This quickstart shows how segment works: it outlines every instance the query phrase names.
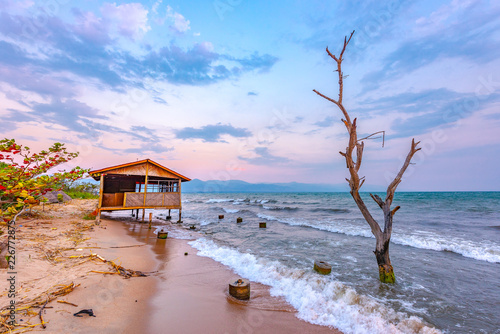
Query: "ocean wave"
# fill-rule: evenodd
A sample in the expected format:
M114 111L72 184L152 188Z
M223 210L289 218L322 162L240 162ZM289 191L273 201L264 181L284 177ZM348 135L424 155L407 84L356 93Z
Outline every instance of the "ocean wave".
M330 277L319 276L312 271L288 268L276 261L270 261L247 254L225 247L219 247L212 241L202 238L188 243L198 250L198 255L208 257L230 267L239 275L250 280L271 286L271 295L284 297L297 311L299 318L314 324L335 327L345 333L424 333L428 334L441 332L434 328L426 326L420 318L396 311L376 300L367 296L359 294L353 289L337 281L332 281Z
M237 213L241 210L237 209L233 209L221 208L227 213Z
M318 212L335 213L349 213L350 211L349 209L345 209L329 208L316 208L309 211L314 212Z
M300 209L297 207L291 207L285 206L287 207L275 206L267 206L263 205L262 208L266 210L281 210L294 211Z
M438 235L432 232L417 231L416 234L406 234L393 232L391 240L393 243L416 248L438 251L446 251L453 252L468 258L495 263L500 263L500 245L485 241L479 243L459 238L451 238ZM320 230L348 235L370 238L374 238L368 227L362 228L359 226L343 222L335 221L311 222L303 220L291 218L279 218L269 215L257 214L259 218L266 219L270 221L276 221L294 226L310 227Z
M490 242L486 242L484 241L479 243L459 238L448 238L433 234L434 233L428 233L424 236L420 235L393 234L391 240L395 243L407 246L424 249L453 252L469 258L495 263L500 263L500 245L496 245Z
M205 202L205 203L209 204L214 203L233 202L236 200L232 199L210 199Z

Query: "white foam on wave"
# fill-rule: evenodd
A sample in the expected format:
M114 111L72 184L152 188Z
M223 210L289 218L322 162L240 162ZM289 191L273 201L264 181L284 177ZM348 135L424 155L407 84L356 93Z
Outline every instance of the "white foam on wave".
M447 238L428 231L416 231L415 234L405 234L393 232L391 240L393 243L416 248L440 251L447 251L456 253L468 258L495 263L500 263L500 245L488 241L478 242L471 241L459 238ZM276 221L294 226L299 226L310 227L321 230L353 236L357 236L370 238L374 238L368 227L362 227L347 223L343 221L310 222L303 220L291 218L279 218L269 215L257 214L258 217L272 221Z
M345 333L373 334L380 333L414 333L425 334L442 333L438 330L427 326L417 317L398 312L367 296L358 294L355 290L337 281L332 281L330 277L320 276L312 271L288 268L276 261L270 261L226 247L219 247L213 241L202 238L188 243L198 250L198 255L208 257L230 267L239 275L250 280L271 286L271 295L284 297L297 311L299 318L314 324L334 327Z
M210 199L205 202L205 203L209 204L212 203L216 203L229 202L233 202L236 200L232 199Z
M227 213L237 213L241 210L237 209L231 209L223 208L223 210Z

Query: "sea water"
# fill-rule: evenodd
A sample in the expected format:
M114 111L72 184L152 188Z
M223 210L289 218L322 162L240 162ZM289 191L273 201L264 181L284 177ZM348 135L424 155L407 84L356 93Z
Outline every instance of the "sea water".
M394 218L390 254L396 277L396 284L381 284L378 279L378 269L374 253L375 239L349 193L273 193L183 194L183 226L196 225L201 234L189 243L198 250L198 255L209 257L229 267L242 277L271 286L271 295L282 297L296 309L299 318L314 324L335 327L346 333L500 333L500 192L416 193L400 193L396 194L393 204L401 206ZM332 273L324 277L313 271L314 260L324 260L332 266ZM383 224L382 210L367 194L362 194L365 202L376 219ZM267 229L259 228L259 222L267 222ZM182 229L172 234L182 237ZM242 223L236 223L236 217L244 218ZM220 214L226 217L221 220L217 219Z

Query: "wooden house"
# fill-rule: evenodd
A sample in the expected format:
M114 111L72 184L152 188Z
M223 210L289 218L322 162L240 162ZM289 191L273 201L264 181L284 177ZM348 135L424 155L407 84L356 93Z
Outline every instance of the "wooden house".
M102 211L127 210L136 210L136 215L138 215L139 209L143 209L142 218L144 221L144 215L145 209L168 209L170 214L170 209L175 209L179 210L179 223L181 220L182 209L181 200L181 186L182 182L190 181L190 179L149 159L138 161L91 171L89 173L96 181L100 181L100 192L98 208L98 220Z

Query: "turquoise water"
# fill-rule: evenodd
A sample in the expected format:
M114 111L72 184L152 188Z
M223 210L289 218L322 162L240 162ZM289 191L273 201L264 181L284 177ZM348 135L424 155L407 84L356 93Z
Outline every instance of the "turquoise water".
M241 276L269 285L273 295L284 297L296 310L299 318L312 323L335 327L347 333L500 333L500 192L458 193L397 193L393 203L402 207L395 215L390 253L397 280L395 285L380 284L378 280L378 269L374 254L375 240L349 193L297 193L183 194L183 226L196 225L200 231L191 242L201 255L210 257L230 267ZM312 270L314 259L327 260L332 266L332 275L320 276ZM375 219L382 220L382 212L368 194L362 194ZM267 222L267 229L259 229L258 222ZM243 217L243 223L237 224L236 217ZM222 221L217 218L220 214L226 215ZM165 215L157 210L155 215Z

